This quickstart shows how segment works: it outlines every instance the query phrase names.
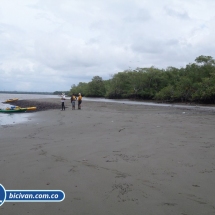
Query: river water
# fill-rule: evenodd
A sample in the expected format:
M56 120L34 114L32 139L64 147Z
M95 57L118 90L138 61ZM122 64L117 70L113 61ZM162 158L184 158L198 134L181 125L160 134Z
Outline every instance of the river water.
M215 112L215 106L211 106L193 105L185 105L171 104L167 104L151 102L136 101L124 100L105 99L103 98L85 98L84 96L83 101L108 102L117 103L119 103L137 105L158 106L167 107L173 107L184 108L195 109L202 110L200 109L207 110L214 110ZM57 95L47 95L27 94L1 94L0 92L0 109L5 109L6 107L10 107L10 105L8 104L3 104L2 102L6 101L8 99L18 98L19 100L28 99L32 99L53 98L59 98L59 96ZM27 121L31 115L35 113L31 113L27 112L28 113L12 113L10 114L0 113L0 125L16 124L19 123Z

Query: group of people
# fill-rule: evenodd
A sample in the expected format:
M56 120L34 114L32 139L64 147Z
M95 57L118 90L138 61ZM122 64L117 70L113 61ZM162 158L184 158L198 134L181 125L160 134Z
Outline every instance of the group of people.
M73 93L71 97L72 109L73 110L75 110L75 101L78 100L78 109L81 109L82 97L80 92L78 95L78 97L76 97L74 93ZM65 99L66 101L65 93L62 93L61 98L62 107L62 111L65 110Z

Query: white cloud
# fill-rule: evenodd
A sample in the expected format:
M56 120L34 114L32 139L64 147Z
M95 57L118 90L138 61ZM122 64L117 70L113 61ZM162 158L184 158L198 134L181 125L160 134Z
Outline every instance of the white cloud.
M181 67L193 61L198 55L209 55L214 57L214 30L215 16L213 10L215 2L211 0L199 1L189 0L162 1L156 0L151 2L144 0L111 0L107 1L91 0L33 0L29 2L28 0L13 1L2 0L0 10L0 90L18 90L41 91L69 90L72 84L89 81L97 74L105 79L109 78L111 74L131 68L153 66L160 68L165 68L169 66Z

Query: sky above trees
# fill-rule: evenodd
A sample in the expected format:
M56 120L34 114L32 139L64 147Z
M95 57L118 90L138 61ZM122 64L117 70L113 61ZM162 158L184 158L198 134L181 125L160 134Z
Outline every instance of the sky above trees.
M108 80L112 75L123 70L154 66L161 69L170 66L179 68L191 63L200 55L214 56L215 45L214 41L215 35L215 16L214 12L215 1L211 0L200 1L170 0L163 1L157 0L152 1L142 0L78 0L20 0L16 1L10 0L1 0L0 9L0 90L37 91L46 91L69 90L72 85L81 82L88 82L96 75Z

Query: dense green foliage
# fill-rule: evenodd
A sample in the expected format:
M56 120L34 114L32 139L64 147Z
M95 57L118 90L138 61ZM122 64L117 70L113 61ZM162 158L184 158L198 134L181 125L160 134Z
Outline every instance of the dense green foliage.
M169 67L166 69L158 69L154 67L146 68L138 68L134 70L126 70L113 75L110 80L102 80L102 78L98 76L93 77L92 81L88 83L79 83L77 86L73 85L70 91L70 95L72 93L78 94L80 91L84 96L93 97L120 98L142 99L148 100L171 101L194 102L215 103L215 60L210 56L200 56L195 59L195 63L189 64L184 68Z

